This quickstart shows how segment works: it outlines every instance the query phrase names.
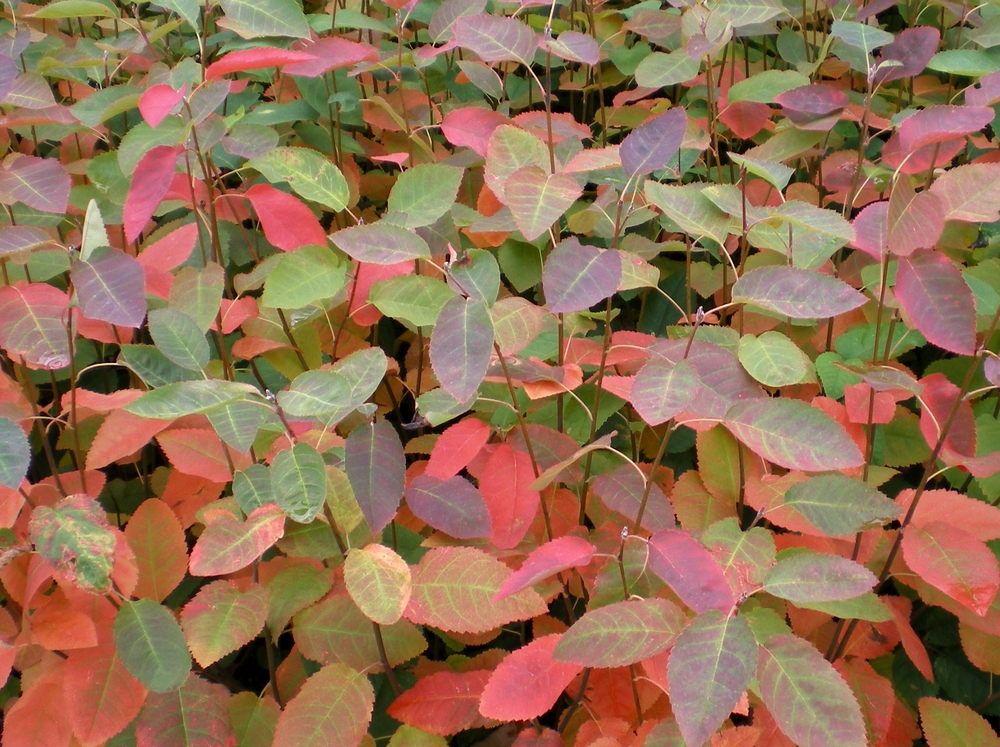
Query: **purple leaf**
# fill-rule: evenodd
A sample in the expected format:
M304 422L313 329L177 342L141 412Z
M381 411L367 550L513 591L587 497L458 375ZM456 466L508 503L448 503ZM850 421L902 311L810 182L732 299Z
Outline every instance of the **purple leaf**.
M811 319L833 317L862 306L867 300L865 296L838 279L814 271L782 266L766 266L747 272L732 287L732 301L737 302L751 303L774 312L794 318Z
M407 504L413 514L432 527L458 539L471 539L489 536L491 529L491 518L485 502L478 489L462 476L456 476L444 480L424 474L415 478L405 492Z
M604 503L607 507L623 515L633 522L637 518L646 482L631 464L623 464L595 478L593 491ZM668 499L655 481L651 486L643 516L642 527L651 532L674 527L676 523L672 507Z
M941 252L922 251L900 259L896 278L895 295L909 321L933 344L960 355L973 355L976 345L976 320L975 299L958 266Z
M968 135L979 131L992 121L995 114L991 107L965 106L932 106L917 112L903 121L899 128L900 146L904 154L908 154L924 146L944 141L954 137Z
M890 252L897 256L910 256L916 249L932 248L943 231L945 218L941 202L937 195L926 191L915 193L907 176L901 176L894 182L888 205L887 222L887 245Z
M120 250L105 250L100 256L93 256L89 262L73 262L71 275L84 315L90 319L103 321L120 326L137 328L141 325L146 313L145 276L143 267L137 260Z
M348 436L345 446L345 470L358 503L372 531L377 534L392 520L398 508L405 485L405 457L399 438L391 424L384 420L375 423L358 426Z
M68 298L66 293L53 286L43 283L19 284L0 287L0 344L9 354L23 357L26 364L31 367L47 369L60 369L70 364L69 340L66 331Z
M578 238L570 237L559 244L549 255L545 263L542 280L547 306L554 314L585 310L614 294L621 280L621 259L619 253L612 251L603 251L595 247L581 244Z
M462 16L454 23L454 38L458 45L474 52L485 62L490 63L512 60L520 62L526 66L532 63L539 36L529 26L514 18L485 14Z
M65 213L68 204L71 180L69 175L57 159L22 155L21 154L6 157L0 175L0 202L8 205L19 201L30 207L43 212L54 213Z
M925 26L907 28L897 35L894 41L883 47L877 61L895 60L903 64L879 69L875 72L874 80L877 85L917 75L921 73L937 50L940 39L940 33L936 28ZM968 101L968 91L966 92L967 103L977 103Z
M493 350L494 334L491 318L486 304L479 300L457 296L448 300L442 308L431 336L430 347L430 359L433 371L444 389L460 402L465 402L476 393L486 373Z
M687 533L676 529L667 529L653 535L649 540L650 551L649 558L650 567L654 573L667 583L684 603L699 614L713 609L727 614L731 611L735 601L732 590L720 568L708 550Z
M654 426L659 425L674 417L690 403L700 387L698 376L692 364L683 359L675 364L660 359L652 358L639 372L632 385L630 393L630 400L638 413L647 424Z
M3 54L0 58L0 101L4 98L11 89L18 74L18 67L14 59Z
M598 64L600 58L598 42L590 35L575 31L564 31L556 39L543 40L542 45L557 56L567 60L594 65Z
M337 231L330 236L331 241L340 249L354 259L363 262L384 265L389 265L418 258L430 257L431 252L426 242L419 236L409 229L388 223L379 222L359 225Z
M684 138L687 120L684 108L675 107L648 120L634 130L622 141L619 152L623 168L628 177L647 174L668 167L671 163L677 161L679 150Z
M826 131L830 129L839 118L841 112L849 102L847 95L841 90L822 84L805 85L780 94L775 97L775 102L782 106L784 115L799 129Z
M17 225L0 227L0 256L23 251L29 251L40 248L47 247L57 248L61 245L43 229L37 227Z
M868 204L855 218L853 224L855 232L855 238L853 245L876 260L881 261L888 249L887 230L887 219L889 204L887 200Z

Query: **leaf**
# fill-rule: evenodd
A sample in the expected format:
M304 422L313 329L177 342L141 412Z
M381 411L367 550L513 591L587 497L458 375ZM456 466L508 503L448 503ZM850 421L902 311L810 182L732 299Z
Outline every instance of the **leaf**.
M703 192L691 185L677 186L668 186L648 180L645 184L645 194L648 200L658 207L662 212L684 232L690 234L693 240L698 241L706 237L722 245L730 232L740 232L733 225L733 220L724 212Z
M721 569L707 549L685 532L677 529L667 529L656 533L649 540L650 553L649 557L650 569L659 577L668 584L682 601L698 614L714 609L729 615L735 603L734 595Z
M360 62L378 62L379 56L377 50L369 44L354 42L341 37L312 38L308 41L295 43L294 48L313 57L311 61L291 63L284 67L285 74L317 78L332 70L350 67Z
M273 639L277 639L282 633L293 616L323 598L330 591L333 584L333 573L331 569L319 569L305 561L289 566L279 571L267 582L268 596L268 625Z
M178 272L170 288L169 307L178 309L189 315L203 332L207 332L219 316L226 280L225 270L218 264L210 262L200 270L193 267L185 267Z
M543 43L553 54L570 61L584 63L590 65L598 65L600 58L600 51L596 40L588 34L576 31L569 30L561 32L555 39L543 39Z
M265 695L258 698L251 692L245 691L234 695L226 702L226 707L238 747L270 747L273 741L274 733L281 709L272 697Z
M587 566L596 552L596 547L582 538L566 535L547 542L531 552L519 569L506 580L492 600L496 602L536 583L569 568Z
M654 52L643 58L636 67L634 74L637 85L645 87L664 87L688 82L698 75L701 65L700 60L695 60L684 50L678 50L668 53Z
M455 167L441 164L429 163L417 165L400 174L390 192L388 199L388 210L405 216L404 224L408 229L431 225L448 212L454 205L463 176L463 170Z
M355 496L369 526L375 534L379 533L394 517L399 506L405 485L405 458L399 438L391 424L384 420L356 427L347 438L345 449L345 469Z
M911 525L905 528L902 544L903 555L907 565L925 581L980 616L987 614L1000 586L1000 568L996 557L987 545L962 529L939 521L933 521L920 526Z
M738 356L744 367L753 378L768 387L779 387L801 383L808 378L811 371L811 361L790 339L780 332L768 331L758 336L748 334L740 337Z
M159 84L150 87L143 91L138 103L140 114L150 127L155 128L169 115L173 113L185 96L185 89L176 90L169 84Z
M269 408L263 407L256 403L245 401L236 401L211 410L207 414L208 419L213 428L223 442L233 449L244 454L248 452L253 445L258 433L268 416Z
M896 179L893 185L887 210L886 221L886 245L889 251L898 257L908 256L918 249L933 247L943 231L945 218L941 202L935 193L926 191L915 193L906 176Z
M42 283L21 284L0 286L0 344L9 354L22 357L27 365L31 367L56 370L68 366L70 362L70 349L66 330L68 298L64 292L52 286Z
M728 99L730 104L742 101L768 104L774 103L777 96L791 90L809 85L809 78L797 71L787 70L766 70L740 81L734 82L729 89Z
M303 38L309 38L309 27L301 7L293 0L219 0L227 19L236 23L238 33L245 38L251 38L263 36L277 36Z
M478 55L486 64L510 60L529 66L533 61L538 42L537 34L529 26L514 18L479 13L472 15L465 15L456 20L453 27L455 41L459 46L469 49Z
M408 260L431 257L431 251L425 240L409 229L382 221L375 223L358 225L340 230L331 235L330 239L337 247L356 260L381 265L389 265Z
M527 720L539 717L553 707L565 689L581 671L581 665L559 661L555 657L554 652L562 641L562 637L555 634L540 637L510 654L498 665L484 688L479 707L480 713L486 717L506 721Z
M732 433L756 454L782 467L807 471L837 470L860 466L864 459L858 448L841 425L823 412L800 401L783 398L775 399L768 398L740 402L730 407L723 422Z
M881 84L917 75L923 71L937 50L940 40L940 32L935 28L927 26L916 26L904 30L898 34L893 42L883 47L877 61L897 61L900 65L879 67L874 74L875 83Z
M208 364L210 357L209 346L204 334L191 317L180 311L162 308L150 311L148 315L148 325L150 334L157 349L169 360L178 366L190 371L202 371Z
M382 625L392 625L399 620L410 598L412 589L410 569L404 560L391 549L379 544L371 544L363 548L354 549L349 552L344 567L344 579L350 596L366 616L373 621Z
M228 580L218 580L203 587L184 607L181 613L181 625L194 659L203 667L208 667L230 653L252 641L260 632L266 622L268 605L268 594L264 587L254 584L242 592Z
M229 52L210 64L205 71L205 78L208 80L236 72L278 67L288 64L315 61L313 55L272 47L255 47Z
M187 545L183 529L173 511L161 500L152 498L146 500L136 509L125 528L124 535L135 556L139 577L133 596L161 602L178 586L185 576L188 564Z
M337 422L365 402L374 391L385 374L387 365L385 355L377 348L370 348L353 353L339 360L330 370L317 370L304 372L294 379L290 388L278 394L278 402L287 413L295 417L313 417L322 418L329 422Z
M225 483L232 479L232 467L234 455L230 453L212 430L205 428L174 428L156 435L157 443L169 461L178 471L218 483Z
M147 688L156 693L166 693L180 688L188 678L191 662L182 630L171 612L164 607L150 600L142 599L134 601L124 601L115 618L113 631L116 649L126 669Z
M505 188L505 198L518 228L528 241L533 241L548 231L551 226L562 217L580 196L582 192L576 180L571 176L563 174L549 174L537 166L529 165L515 171L508 179Z
M617 291L621 278L621 257L617 252L601 250L595 247L584 245L574 236L566 239L551 251L545 262L542 279L547 308L554 313L583 311L613 295Z
M863 747L867 744L860 709L850 689L839 675L811 644L794 636L778 635L771 638L759 649L756 675L762 700L783 733L802 747Z
M959 268L944 254L934 251L922 251L900 259L896 278L895 295L912 325L932 343L946 350L961 355L972 355L976 347L976 318L975 299Z
M433 548L424 555L413 574L413 592L404 616L415 624L430 625L449 632L466 633L484 632L517 620L523 620L544 613L546 606L542 599L532 589L525 589L495 603L493 599L511 573L510 569L498 560L477 549L469 547Z
M281 538L284 533L284 514L278 506L269 504L253 510L245 522L223 515L210 522L199 537L190 555L190 573L194 576L212 576L232 573L248 566Z
M821 602L851 599L873 588L877 579L867 568L851 560L833 555L811 552L800 552L778 560L764 578L764 590L773 595L794 602Z
M997 747L1000 743L1000 739L989 722L966 705L946 701L938 698L924 697L919 700L918 704L924 737L929 747Z
M84 746L100 744L121 732L138 714L146 697L146 689L126 670L113 645L109 643L89 648L75 649L68 652L64 674L64 691L66 698L66 708L76 736Z
M25 477L30 466L31 456L31 449L27 438L20 426L12 420L3 416L0 420L0 484L13 489L17 489Z
M867 54L871 54L875 49L890 44L894 38L892 34L877 27L858 22L837 20L832 23L831 34L842 41L863 51Z
M6 747L61 747L72 743L73 738L72 727L66 709L63 685L57 674L43 678L25 691L14 703L4 718L3 740Z
M686 129L687 118L683 107L674 107L648 120L630 132L622 142L619 150L622 166L627 176L631 178L667 168L673 162L677 160Z
M982 129L992 121L994 114L992 108L983 106L953 105L929 106L904 119L899 128L900 146L904 154L909 154L924 146L944 141L959 136L970 135Z
M257 390L248 385L221 380L205 379L168 384L149 391L124 407L125 411L145 418L171 420L189 415L203 414L212 410L243 399L249 394L256 394Z
M29 524L30 537L37 553L82 589L99 594L107 593L111 588L111 576L117 540L115 532L109 527L106 515L98 502L84 494L75 494L62 499L52 507L39 506L32 512Z
M57 0L29 14L30 18L47 19L59 19L93 17L117 17L115 9L95 0Z
M818 272L785 266L767 266L748 271L732 287L732 301L750 303L785 316L798 319L817 319L837 316L857 308L866 302L866 298L860 293L841 281Z
M478 489L463 477L457 475L444 480L425 473L412 480L405 492L407 505L415 516L432 527L457 539L470 539L490 536L491 531L491 516L483 496Z
M268 274L261 299L261 304L275 308L296 309L336 296L346 284L347 268L330 249L324 246L305 245L280 256Z
M491 434L491 428L482 421L475 418L467 418L444 430L437 439L424 472L425 475L446 480L456 475L469 464L487 443Z
M945 220L959 220L973 222L993 222L997 220L1000 209L1000 164L968 164L947 170L931 185L930 192L939 198Z
M297 443L290 449L282 450L275 456L270 469L271 485L277 504L288 517L301 524L308 524L322 511L327 491L324 459L315 448L305 443Z
M414 687L406 691L392 702L386 711L392 718L431 734L448 736L472 727L480 718L479 705L483 690L493 673L489 670L476 670L461 672L446 670L435 672L418 680Z
M49 213L65 213L68 205L71 182L69 175L58 159L38 157L18 154L6 157L0 170L0 203L11 205L16 202L21 202L38 211ZM5 99L4 103L13 103L12 99L14 91L12 90ZM45 91L49 85L45 82Z
M672 645L687 622L677 606L665 599L646 599L619 602L589 611L576 621L562 636L553 653L553 659L588 667L615 667L626 666L654 656Z
M828 536L847 536L899 518L900 508L879 491L858 479L837 474L830 474L813 477L790 487L784 497L784 505L792 507Z
M341 212L350 200L348 185L340 169L317 151L300 147L278 147L261 156L249 160L246 165L260 172L272 183L287 182L296 193L305 199L317 202L333 212ZM312 59L310 55L279 50L286 54L296 54L307 59ZM209 71L218 64L221 60L209 66ZM236 53L229 53L223 60L230 58Z
M430 359L433 370L443 388L457 400L463 402L472 397L477 391L486 373L493 350L494 336L489 310L484 302L470 298L456 297L451 299L443 306L431 337L430 348Z
M292 251L304 245L325 246L327 239L326 233L310 209L295 197L268 184L257 183L242 195L250 202L259 219L265 236L270 243L286 252Z
M340 664L329 664L309 678L279 717L272 747L356 747L367 730L376 697L367 677Z
M530 457L525 453L513 450L509 444L500 444L487 461L479 477L479 491L489 512L491 529L489 535L491 544L500 549L510 549L516 547L528 532L538 512L540 501L540 492L530 489L535 477Z
M168 145L159 145L147 151L139 161L131 181L124 208L125 239L130 243L136 240L170 188L180 147Z
M735 28L763 23L783 15L788 12L779 0L721 0L712 11L721 15Z
M163 694L151 693L136 723L136 747L235 747L236 741L231 729L225 703L228 692L224 686L210 683L192 673L179 689Z
M408 323L416 327L431 325L435 323L445 303L456 296L456 292L440 279L419 275L402 275L375 283L369 294L369 299L376 308L385 315Z
M654 482L646 494L647 478L638 471L630 464L622 464L600 475L594 480L593 487L594 492L608 508L621 514L632 522L636 522L644 495L646 495L646 504L641 523L642 527L651 532L674 527L676 523L671 504L659 486Z
M505 205L506 195L505 190L507 181L511 175L521 168L532 165L548 171L549 167L549 158L547 146L536 136L511 124L501 123L493 124L488 137L488 144L486 150L485 183L497 198ZM458 129L461 125L465 125L470 116L464 116L453 125ZM470 136L466 135L463 139L467 140ZM473 142L469 145L478 145Z
M750 682L757 664L757 645L749 625L743 616L728 617L715 610L711 610L694 619L678 637L670 653L668 664L668 678L672 710L687 744L700 745L707 741L734 709Z

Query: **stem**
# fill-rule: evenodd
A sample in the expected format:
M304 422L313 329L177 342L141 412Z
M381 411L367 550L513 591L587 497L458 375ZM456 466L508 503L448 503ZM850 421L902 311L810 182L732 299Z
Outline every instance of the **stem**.
M384 669L391 687L395 696L398 697L402 692L393 670L389 663L382 634L380 625L375 621L371 621L381 663Z

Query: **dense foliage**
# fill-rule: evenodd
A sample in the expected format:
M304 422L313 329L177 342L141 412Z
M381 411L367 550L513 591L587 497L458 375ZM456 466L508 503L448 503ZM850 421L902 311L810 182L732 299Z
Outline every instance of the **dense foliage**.
M993 124L1000 104L1000 5L938 0L644 0L440 0L156 0L54 0L43 5L6 0L0 31L0 443L0 671L4 747L311 747L485 745L605 747L728 747L995 746L1000 706L1000 391L1000 150Z

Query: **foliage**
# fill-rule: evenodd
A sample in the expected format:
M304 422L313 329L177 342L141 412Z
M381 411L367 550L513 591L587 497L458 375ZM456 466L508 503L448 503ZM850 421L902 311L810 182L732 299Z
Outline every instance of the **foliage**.
M0 28L0 205L0 669L4 747L472 745L911 747L998 745L1000 650L1000 164L995 121L1000 100L1000 12L995 4L877 0L571 0L304 0L54 0L38 5L6 0Z

